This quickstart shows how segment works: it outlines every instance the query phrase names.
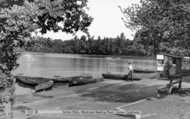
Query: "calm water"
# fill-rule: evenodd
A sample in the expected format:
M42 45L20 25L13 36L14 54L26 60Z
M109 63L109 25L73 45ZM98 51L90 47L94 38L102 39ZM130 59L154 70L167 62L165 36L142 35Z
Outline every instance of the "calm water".
M18 61L20 65L14 72L14 74L19 74L21 73L25 75L32 76L52 77L56 75L61 76L73 76L77 75L88 74L92 75L96 77L100 77L102 73L110 72L115 73L123 73L123 74L128 72L128 62L132 62L135 68L148 69L154 69L154 62L151 60L135 59L123 58L115 57L115 58L103 56L97 56L81 55L61 54L57 54L37 53L23 53L21 57L20 57Z
M37 53L28 53L28 52L22 54L18 61L20 65L13 73L14 74L23 74L27 76L35 76L46 77L63 76L74 76L78 75L89 74L95 77L101 77L102 73L110 72L115 73L120 73L124 74L128 72L128 64L129 62L133 63L133 64L135 68L146 69L154 69L155 67L154 62L151 60L140 59L134 58L133 59L116 57L115 58L111 57L101 56L78 55L64 54L57 54ZM15 94L18 95L30 94L35 91L34 90L20 86L17 83Z

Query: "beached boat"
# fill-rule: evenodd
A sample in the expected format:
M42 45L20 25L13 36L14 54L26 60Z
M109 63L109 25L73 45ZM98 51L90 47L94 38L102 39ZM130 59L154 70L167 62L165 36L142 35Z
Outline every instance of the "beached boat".
M75 86L87 84L94 83L98 82L103 80L104 79L98 78L97 79L90 76L91 77L87 76L89 77L78 77L72 78L69 82L69 86Z
M136 73L155 73L157 71L150 70L146 70L134 69L133 72Z
M57 76L53 76L56 77L52 79L54 82L59 83L68 83L72 80L82 78L88 78L86 79L91 78L93 77L89 75L82 75L80 76L75 76L67 77Z
M37 85L38 85L38 84L46 82L52 80L48 78L36 77L22 76L15 76L16 80L16 81L29 85L34 85L32 86Z
M103 78L108 79L114 79L127 80L128 79L128 75L120 74L114 74L108 73L104 73L103 75L102 73Z
M35 87L35 92L37 92L45 90L52 88L52 87L54 83L51 79L50 81L43 83L41 83L36 86Z
M55 83L69 83L69 81L74 77L56 77L52 79Z

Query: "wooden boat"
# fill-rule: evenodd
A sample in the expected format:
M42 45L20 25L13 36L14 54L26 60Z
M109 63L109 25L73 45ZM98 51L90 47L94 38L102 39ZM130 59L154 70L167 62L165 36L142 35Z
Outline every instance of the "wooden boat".
M52 87L54 83L51 79L50 81L43 83L41 83L36 86L35 87L35 92L37 92L45 90L52 88Z
M35 86L33 85L38 85L38 84L46 82L52 80L48 78L36 77L22 76L15 76L16 80L17 81L25 84Z
M151 70L153 71L149 70L145 70L135 69L132 71L135 73L155 73L155 71Z
M128 75L117 74L105 73L101 75L104 77L102 78L109 79L116 79L127 80L128 79Z
M104 80L100 78L95 79L97 78L89 77L74 77L76 78L72 78L69 82L69 86L77 86L87 84L94 83Z
M54 76L56 77L52 79L54 82L59 83L69 83L69 81L80 78L92 78L92 76L86 75L82 76L76 76L68 77Z
M94 78L90 75L81 75L79 76L67 77L69 79L73 79L86 78Z
M67 83L73 78L71 77L58 77L51 79L56 83Z

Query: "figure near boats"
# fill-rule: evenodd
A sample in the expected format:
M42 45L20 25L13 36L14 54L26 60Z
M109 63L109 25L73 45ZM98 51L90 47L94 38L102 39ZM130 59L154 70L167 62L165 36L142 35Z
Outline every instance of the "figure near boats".
M132 63L128 63L128 70L129 70L128 74L128 78L129 80L133 80L133 71L134 69Z

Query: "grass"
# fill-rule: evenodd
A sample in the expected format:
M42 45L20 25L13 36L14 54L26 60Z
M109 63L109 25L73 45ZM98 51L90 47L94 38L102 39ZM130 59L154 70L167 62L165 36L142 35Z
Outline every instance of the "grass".
M155 97L156 95L156 86L148 86L133 84L121 85L109 84L111 85L102 86L104 87L99 87L93 90L91 90L86 93L82 94L84 90L78 90L77 93L81 93L83 97L91 97L98 101L118 102L128 103L143 99L149 97Z

